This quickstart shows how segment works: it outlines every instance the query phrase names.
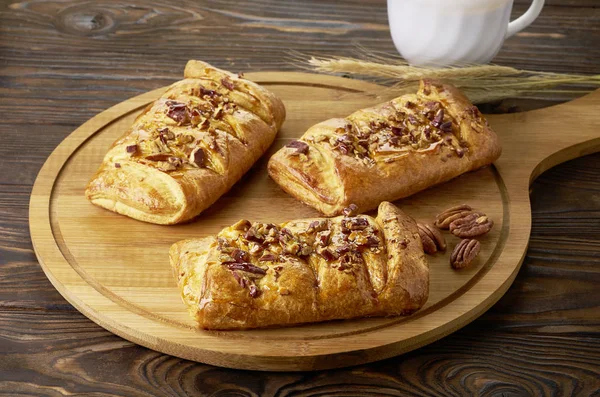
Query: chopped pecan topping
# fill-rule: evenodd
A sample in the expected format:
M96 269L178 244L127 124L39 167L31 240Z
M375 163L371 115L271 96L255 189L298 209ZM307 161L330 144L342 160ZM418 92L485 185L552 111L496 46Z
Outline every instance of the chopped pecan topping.
M362 263L363 261L361 254L357 251L351 251L344 254L340 257L340 261L337 270L342 271L352 269L353 265L356 264Z
M202 130L203 129L207 129L210 127L210 123L209 119L202 116L196 111L195 110L192 114L191 124Z
M167 108L167 116L174 120L180 125L184 124L185 122L189 120L189 116L188 111L186 104L176 101L170 100L166 102Z
M286 228L282 228L278 236L278 239L282 249L285 254L296 255L301 249L301 245L297 238Z
M405 134L406 132L406 128L401 126L397 127L398 126L394 126L392 127L391 128L391 132L396 136L401 136Z
M264 249L261 244L253 242L249 242L249 253L252 255L256 256L263 252Z
M452 121L448 121L443 123L438 127L443 131L443 132L448 133L452 132Z
M217 139L213 138L210 142L209 144L209 148L214 151L222 155L224 155L224 154L219 144L218 143Z
M176 167L180 167L183 165L183 161L182 159L177 157L172 156L167 159L167 160L169 163Z
M373 248L376 247L378 247L380 243L380 239L376 236L369 236L367 239L367 243L366 245Z
M444 111L443 109L439 109L435 115L434 119L432 121L432 125L437 128L438 128L442 125L444 118Z
M316 240L317 244L318 244L324 247L325 246L327 246L329 239L331 232L332 231L326 230L318 233L317 232Z
M378 237L374 236L367 236L361 235L360 238L356 238L352 241L355 243L357 247L362 248L374 248L379 246L380 241Z
M466 267L470 265L474 260L479 253L481 246L478 240L471 239L463 239L457 244L452 253L450 257L450 261L451 265L454 269L461 269Z
M130 145L126 146L126 152L130 154L135 154L138 150L138 145L136 144L132 144L134 145Z
M222 79L221 80L222 85L228 89L229 91L234 90L235 87L233 81L228 77L226 77Z
M214 97L218 95L219 95L216 91L208 89L202 86L200 86L199 89L199 96L203 96Z
M336 132L342 135L331 136L328 141L332 148L340 152L345 155L351 155L367 164L370 163L369 158L369 135L360 133L357 134L353 125L354 124L347 124L344 128L340 127L336 129ZM372 135L370 136L377 137L376 135Z
M231 254L231 255L235 260L235 261L240 263L249 261L249 253L243 250L236 248Z
M115 163L114 164L115 168L121 168L121 164L117 162Z
M244 235L244 238L250 241L259 242L263 242L264 240L264 236L260 233L258 232L257 227L253 226L248 229Z
M446 251L446 243L444 238L440 231L434 226L429 224L425 224L417 223L418 230L423 246L424 252L431 255L439 251Z
M232 272L234 278L242 288L247 288L250 283L248 279L239 275L236 271Z
M245 234L245 238L250 241L254 241L261 244L268 244L272 243L276 241L278 237L278 231L276 226L272 224L255 223Z
M282 228L279 233L277 237L279 241L281 244L285 244L293 240L293 234L286 228Z
M306 233L309 233L320 232L329 228L328 221L326 220L315 220L310 223L308 229L307 227Z
M351 217L357 215L358 211L358 206L352 203L347 207L342 210L342 214L347 217Z
M201 168L205 166L206 155L203 149L199 147L197 147L190 153L189 160L190 162L199 168Z
M300 252L301 247L300 243L294 240L292 240L288 242L282 247L285 254L296 255Z
M170 129L165 127L158 130L159 134L159 138L162 142L166 144L168 142L167 141L175 139L175 135Z
M428 126L423 129L423 136L424 136L426 140L431 140L432 136L431 128L432 127Z
M267 253L263 255L259 258L259 261L263 262L268 261L273 262L277 259L275 255L268 253Z
M223 237L217 237L218 248L221 252L219 255L219 260L221 264L231 271L234 278L242 288L249 288L251 297L257 297L260 293L255 284L256 280L265 276L268 271L250 262L251 255L257 247L262 253L262 247L254 243L249 244L250 253L242 249L231 246L232 242ZM250 222L243 220L238 222L234 225L234 229L238 228L243 229L243 225ZM267 255L271 255L275 259L270 253L262 256L261 260L270 259Z
M198 109L195 108L190 111L190 114L189 121L192 126L198 126L206 121L207 121Z
M425 107L429 110L435 110L440 107L440 103L436 101L429 101L425 103Z
M338 255L339 256L351 251L351 246L348 244L344 244L340 246L335 248L334 250Z
M317 250L317 253L323 257L326 261L330 262L338 258L337 257L329 248L321 248Z
M310 246L306 244L303 244L300 249L298 253L299 256L308 256L313 252L313 248Z
M448 116L442 104L437 101L428 101L418 97L414 102L409 101L405 102L402 109L398 109L384 120L372 120L367 123L359 120L356 125L350 120L347 125L341 126L335 129L335 133L326 138L322 136L315 136L313 142L318 143L326 140L333 149L345 155L352 156L367 166L375 164L376 155L393 155L408 149L417 150L431 150L441 143L445 146L450 146L451 150L456 152L456 142L452 140L444 144L444 138L451 137L454 129L453 122ZM390 163L395 162L398 156L382 158L383 162ZM457 151L458 155L462 156L465 152Z
M220 120L223 116L224 112L224 108L222 106L218 106L213 112L212 117L216 120Z
M309 145L304 142L298 140L294 140L289 143L285 146L287 147L295 149L295 152L292 153L298 155L301 154L307 154L309 150Z
M354 144L354 139L353 135L349 134L343 134L337 138L337 142L342 145L351 146L355 145Z
M465 204L455 206L448 209L437 215L434 225L441 229L448 229L451 222L457 219L465 216L473 212L471 207Z
M257 298L261 294L260 290L255 286L257 285L252 284L249 289L250 295L253 298Z
M169 158L173 156L172 155L168 153L155 153L157 154L152 154L145 157L145 159L152 161L168 161Z
M482 235L490 231L493 226L493 221L485 214L477 212L474 212L454 220L450 223L449 228L451 233L461 238L474 237Z
M369 224L368 220L365 218L360 218L357 217L353 218L345 218L342 220L342 224L346 229L351 230L362 230L366 228Z
M243 262L241 263L230 263L226 265L228 269L233 270L238 270L253 274L260 275L266 275L266 271L263 269L251 263L247 262Z

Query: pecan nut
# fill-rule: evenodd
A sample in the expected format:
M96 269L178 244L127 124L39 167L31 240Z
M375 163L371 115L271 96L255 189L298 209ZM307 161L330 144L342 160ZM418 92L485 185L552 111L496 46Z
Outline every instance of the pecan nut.
M448 209L437 215L434 225L441 229L449 229L450 224L455 220L468 215L473 212L471 207L465 204L455 206Z
M357 215L358 213L358 206L352 203L348 206L349 207L344 208L342 212L344 216L348 217L352 217Z
M482 235L490 231L493 226L493 221L483 213L475 212L472 213L454 220L450 224L449 228L451 233L458 237L465 238L469 238Z
M423 246L424 252L431 255L439 251L446 251L446 243L444 238L440 231L434 226L429 224L425 224L417 223L419 233Z
M461 269L466 267L470 265L474 260L479 253L481 247L480 242L474 239L463 239L457 244L452 253L450 257L450 262L451 266L455 269Z

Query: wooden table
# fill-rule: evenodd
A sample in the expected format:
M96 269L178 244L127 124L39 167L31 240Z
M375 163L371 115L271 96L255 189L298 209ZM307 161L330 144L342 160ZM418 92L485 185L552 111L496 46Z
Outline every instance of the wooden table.
M600 387L600 154L590 155L558 166L542 175L531 186L533 225L529 251L518 277L508 293L485 315L451 336L406 355L360 367L313 373L267 373L236 371L190 362L155 352L112 335L80 314L61 297L44 275L33 252L28 230L28 201L34 179L43 162L60 141L91 116L127 98L180 79L184 62L195 57L234 71L293 70L299 67L286 61L290 49L322 55L351 55L357 43L370 49L394 52L387 25L385 2L360 0L238 1L89 1L32 1L0 1L0 131L0 393L51 396L74 393L104 395L402 395L407 394L490 395L594 394ZM530 28L508 41L496 60L500 64L546 71L600 74L600 5L597 0L549 0L541 16ZM546 99L509 100L485 110L527 109L564 101L569 96L557 95ZM516 0L514 15L521 14L529 2Z

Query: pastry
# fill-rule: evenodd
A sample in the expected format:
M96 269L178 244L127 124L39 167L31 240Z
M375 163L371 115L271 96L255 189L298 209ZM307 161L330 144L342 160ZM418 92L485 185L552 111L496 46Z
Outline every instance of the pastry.
M376 218L364 215L355 215L353 206L347 209L345 215L333 218L318 218L294 220L280 225L255 223L244 220L224 229L216 236L177 242L170 248L170 258L184 302L201 328L210 329L240 329L286 325L369 316L407 315L421 308L428 298L429 282L429 271L415 221L392 204L383 201Z
M285 117L285 109L280 99L264 88L240 76L215 68L204 62L191 60L187 63L184 74L185 79L172 84L161 97L152 103L138 116L129 130L111 146L98 170L88 185L85 194L93 204L136 219L157 224L176 224L193 218L227 192L270 146Z
M490 164L499 157L501 150L498 139L477 108L453 86L423 79L417 93L405 95L371 108L359 110L345 118L335 118L314 125L298 140L293 141L274 154L267 165L271 177L289 194L329 216L338 214L350 203L355 203L362 212L374 208L383 200L391 201L411 195L426 188L449 180L464 173Z

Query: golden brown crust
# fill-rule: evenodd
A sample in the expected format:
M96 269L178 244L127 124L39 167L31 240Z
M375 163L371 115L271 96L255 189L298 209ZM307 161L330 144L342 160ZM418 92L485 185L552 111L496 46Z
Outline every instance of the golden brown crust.
M200 61L189 61L185 70L185 79L171 85L162 97L152 103L138 116L129 130L111 146L97 172L87 186L86 197L94 204L139 220L160 224L173 224L183 222L196 216L229 190L267 149L273 141L285 117L284 105L275 95L254 83Z
M414 312L424 305L428 298L429 290L429 270L416 223L413 219L389 202L382 202L378 210L377 221L383 228L385 239L388 244L398 244L405 249L388 249L388 280L380 295L380 300L385 303L383 310L387 314L408 314Z
M272 156L268 165L269 174L286 192L327 215L339 214L341 210L351 203L357 204L362 212L374 208L382 201L391 201L411 195L426 188L449 180L464 173L492 163L499 157L501 150L498 139L481 114L460 91L450 85L423 79L417 93L403 96L371 108L362 109L345 118L327 120L310 128L299 140L308 146L301 151L296 147L284 147Z
M239 329L304 323L369 316L402 315L411 313L423 306L428 296L429 272L416 224L412 219L390 203L383 202L376 219L364 215L294 220L280 225L253 223L243 221L224 229L215 237L181 241L171 247L170 258L184 302L200 327L208 329Z

